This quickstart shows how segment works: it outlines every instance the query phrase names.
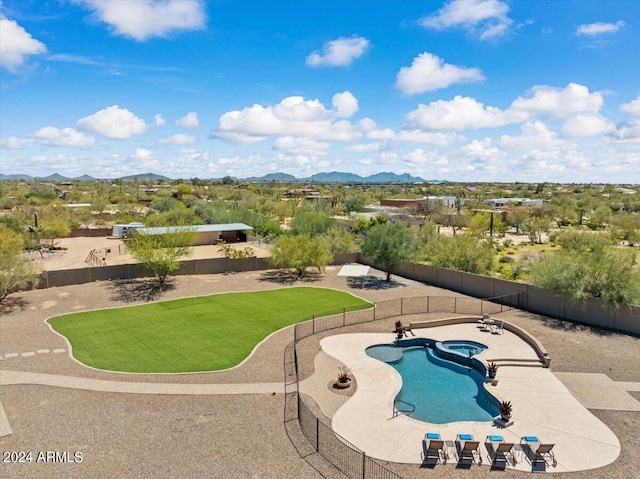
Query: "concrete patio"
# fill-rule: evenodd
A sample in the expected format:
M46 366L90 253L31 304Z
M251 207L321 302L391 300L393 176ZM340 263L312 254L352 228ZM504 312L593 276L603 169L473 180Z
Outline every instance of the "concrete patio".
M427 431L439 432L443 440L453 441L458 433L470 433L479 442L484 464L492 464L483 442L489 434L499 434L508 442L518 444L524 435L537 435L544 443L555 443L554 451L557 465L538 463L533 465L522 449L516 453L517 464L508 463L506 467L523 471L569 472L598 468L614 462L620 453L620 443L614 433L582 405L565 385L548 368L525 366L501 366L498 373L499 382L496 386L484 385L497 399L512 401L514 424L506 428L499 428L491 422L458 422L446 424L428 424L403 415L392 418L394 400L402 385L401 378L394 368L365 354L365 348L371 345L391 342L392 334L362 334L345 334L326 337L320 343L324 351L349 367L356 379L358 386L356 393L337 410L332 418L332 427L337 433L372 457L391 462L421 464L422 440ZM487 360L495 358L528 359L536 358L536 354L529 345L513 333L495 334L480 330L475 324L469 323L416 330L416 335L440 340L463 339L481 342L489 347L476 357ZM455 463L456 459L452 449L449 460ZM323 397L316 399L322 409ZM330 407L322 410L328 414ZM599 396L607 396L600 391Z

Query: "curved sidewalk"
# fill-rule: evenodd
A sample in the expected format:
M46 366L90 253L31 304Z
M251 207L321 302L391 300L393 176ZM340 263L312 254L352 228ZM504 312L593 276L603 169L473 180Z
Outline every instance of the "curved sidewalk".
M0 375L0 386L15 385L39 385L104 392L143 394L178 395L222 395L245 394L281 394L285 392L285 383L240 383L218 384L166 383L146 383L102 380L27 372L1 370Z

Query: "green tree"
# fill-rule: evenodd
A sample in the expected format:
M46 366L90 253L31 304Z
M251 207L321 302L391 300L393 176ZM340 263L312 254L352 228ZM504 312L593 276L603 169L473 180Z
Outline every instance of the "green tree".
M588 252L597 252L601 251L607 246L612 244L611 236L607 233L595 232L584 230L579 230L574 228L570 228L555 235L554 241L561 246L563 249L579 253Z
M189 256L193 251L192 247L195 242L197 234L193 228L183 227L171 232L163 234L144 234L135 230L127 241L127 247L134 258L152 272L158 280L160 285L164 284L168 276L179 268L181 264L181 258Z
M381 266L386 273L386 281L390 281L391 275L403 261L408 261L414 257L416 250L416 242L413 234L403 223L385 223L375 225L367 231L361 245L362 252L376 264Z
M479 212L471 218L469 226L469 233L474 236L481 237L485 236L487 233L492 234L494 233L503 234L507 231L507 225L502 221L500 217L488 212Z
M293 235L308 235L312 237L324 234L334 225L335 221L324 212L310 211L294 215L290 228Z
M364 210L365 203L363 199L358 197L349 197L344 202L344 207L345 213L349 214L352 212L360 212Z
M529 217L529 215L526 211L522 210L516 210L516 211L509 213L507 217L507 223L515 229L515 234L519 235L522 227Z
M455 236L457 232L461 230L465 227L469 225L469 217L465 215L461 214L454 214L447 213L443 214L435 215L435 221L438 225L451 228L454 236Z
M36 231L39 238L45 239L51 241L51 247L54 246L55 239L65 237L69 235L71 231L70 223L64 218L59 217L51 220L45 221L43 223Z
M529 235L531 242L541 244L542 240L543 234L549 232L551 227L551 222L549 217L543 216L530 216L524 223L522 226L523 231Z
M270 262L275 268L282 269L294 269L299 277L303 276L308 267L315 266L322 274L327 264L331 261L332 257L329 245L326 239L320 236L314 237L313 238L308 235L301 235L297 236L280 236L274 243L271 250Z
M347 253L358 251L358 247L355 241L354 235L338 225L328 230L324 235L323 235L330 245L331 252L334 254Z
M573 251L563 251L553 254L547 254L540 260L533 263L530 276L534 285L541 288L563 291L569 294L575 301L583 301L589 297L601 298L610 309L617 309L622 306L629 306L640 303L640 271L636 265L635 253L617 248L605 248L590 252L577 253Z
M494 253L492 246L488 243L484 241L478 241L475 237L467 235L448 236L440 235L428 243L423 250L424 258L434 266L447 268L479 274L486 274L491 270Z
M631 247L636 243L640 242L640 215L629 213L625 211L614 215L611 219L613 233L617 239L627 241Z
M37 266L26 258L22 253L23 241L22 236L8 228L4 224L0 224L0 303L10 294L24 288L37 285L40 272Z

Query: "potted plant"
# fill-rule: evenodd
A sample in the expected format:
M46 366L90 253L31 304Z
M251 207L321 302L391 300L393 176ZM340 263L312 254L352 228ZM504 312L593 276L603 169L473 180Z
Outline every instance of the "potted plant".
M487 367L487 371L489 378L493 379L496 377L497 371L499 367L495 362L490 362Z
M336 381L335 386L340 389L344 389L349 387L353 379L350 377L350 373L349 369L345 367L341 367Z
M404 336L405 332L405 328L400 320L399 320L395 322L395 331L397 339L402 339Z
M510 402L508 401L502 401L499 407L501 416L504 421L509 421L512 411L512 406Z

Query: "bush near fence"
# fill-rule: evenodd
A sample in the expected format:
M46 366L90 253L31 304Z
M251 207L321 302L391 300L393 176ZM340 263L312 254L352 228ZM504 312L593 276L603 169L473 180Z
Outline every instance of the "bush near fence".
M399 267L396 274L403 277L478 298L495 297L525 292L525 301L519 308L533 313L581 324L617 331L640 336L640 307L611 309L599 298L590 298L582 303L575 302L566 293L538 288L532 285L464 272L417 263L405 262ZM376 266L371 260L360 254L357 261L362 264Z
M624 308L610 310L600 298L591 298L583 303L576 303L563 292L546 290L522 283L430 266L424 264L407 262L400 265L396 274L400 276L463 294L480 298L505 296L517 293L525 293L525 302L518 308L534 313L559 319L640 336L640 307ZM39 288L77 284L99 280L130 279L149 276L149 271L132 264L47 272L43 273ZM234 260L223 258L206 259L185 261L176 274L212 274L230 272L254 271L272 269L267 258L253 258ZM355 263L376 266L370 260L360 253L348 253L334 256L332 265Z

